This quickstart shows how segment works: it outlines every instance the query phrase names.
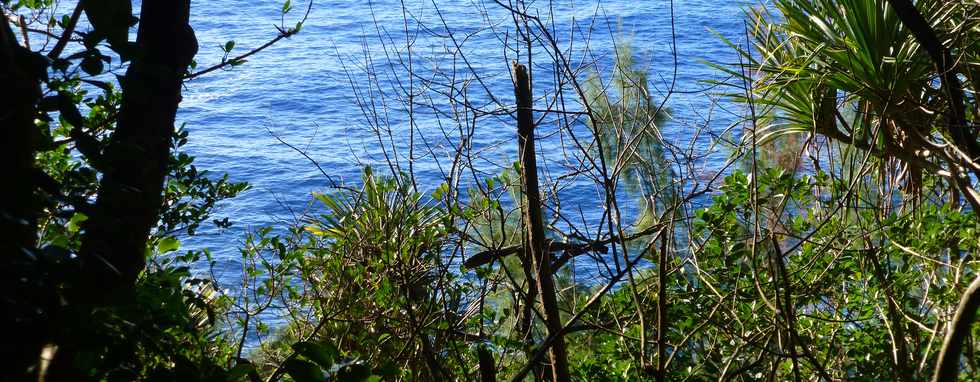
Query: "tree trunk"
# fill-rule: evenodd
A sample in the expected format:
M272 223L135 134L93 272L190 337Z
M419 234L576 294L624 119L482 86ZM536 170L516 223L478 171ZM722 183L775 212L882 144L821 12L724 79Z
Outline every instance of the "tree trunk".
M0 83L4 84L4 91L10 98L0 104L0 160L9 172L6 176L14 181L0 188L0 249L5 261L10 261L13 257L26 251L33 251L36 244L36 225L38 202L35 193L36 170L34 166L34 156L40 134L34 122L37 115L37 106L41 96L40 75L46 69L33 64L34 53L18 44L5 16L0 14L3 24L0 28Z
M190 1L144 0L137 40L138 51L121 82L123 93L121 109L116 128L104 153L106 164L93 214L87 222L80 255L95 285L108 293L116 288L131 285L145 266L145 253L148 235L158 221L177 107L181 99L181 79L197 50L197 42L193 31L188 24Z
M19 45L2 9L0 9L0 81L7 96L0 104L0 160L6 171L4 184L0 189L0 281L3 296L0 308L5 313L0 323L8 331L8 335L0 349L0 357L7 364L0 373L0 380L19 380L25 377L28 365L34 364L43 340L40 328L45 324L36 319L36 302L20 296L36 295L35 283L25 281L25 271L34 265L36 257L37 219L41 201L36 192L36 177L38 173L34 165L35 152L39 139L39 131L34 122L38 114L37 106L41 96L40 79L46 69L35 59L37 55Z
M980 277L976 277L962 296L957 309L945 337L939 356L936 369L932 379L933 382L955 382L960 374L960 361L964 341L969 336L972 325L976 319L977 311L980 307Z
M544 318L548 334L557 336L549 350L553 380L559 382L570 381L565 344L563 338L560 334L562 326L552 274L550 256L546 251L540 196L536 165L532 109L532 96L530 90L530 82L526 67L515 62L513 66L517 104L517 115L522 187L524 192L523 215L528 237L526 251L531 259L533 267L536 271L536 281L544 312Z
M480 345L477 349L480 379L481 382L496 382L496 369L494 359L487 347Z

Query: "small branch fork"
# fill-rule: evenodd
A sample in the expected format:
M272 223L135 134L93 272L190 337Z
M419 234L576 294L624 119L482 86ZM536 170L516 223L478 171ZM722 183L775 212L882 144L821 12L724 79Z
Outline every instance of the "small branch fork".
M274 26L279 32L277 36L263 44L241 55L228 59L224 59L220 63L199 71L185 75L183 81L189 81L195 78L226 67L231 65L232 66L242 63L245 59L275 44L281 40L292 36L300 32L300 28L291 28L283 26ZM307 20L313 5L313 0L311 0L308 5L303 17L297 25L303 24Z

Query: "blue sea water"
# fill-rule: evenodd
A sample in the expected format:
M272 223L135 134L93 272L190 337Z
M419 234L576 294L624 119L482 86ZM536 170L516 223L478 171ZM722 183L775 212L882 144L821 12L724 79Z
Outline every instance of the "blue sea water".
M386 57L405 57L406 24L411 38L415 87L456 64L460 75L476 73L503 103L514 103L508 69L515 52L504 50L505 38L512 42L517 32L508 11L492 1L403 0L363 1L315 0L301 33L248 58L248 63L226 70L220 70L187 83L177 120L191 133L187 151L196 157L197 167L230 175L232 180L249 182L253 188L220 208L219 216L228 216L235 224L231 230L203 229L197 236L183 238L183 249L209 248L218 261L217 276L233 287L240 271L239 245L246 230L293 221L297 215L310 208L311 193L329 191L327 180L308 159L278 141L277 137L307 152L330 176L348 183L357 183L363 164L382 165L385 158L371 129L372 123L352 94L352 89L387 97L374 105L395 139L389 141L405 164L410 129L406 109L397 101L395 89L409 82L407 68L386 66ZM675 72L673 48L677 54L675 93L667 100L673 119L661 128L667 140L686 143L700 125L718 133L737 120L725 101L713 98L703 81L724 78L703 62L733 62L737 57L718 35L737 41L744 40L743 7L757 4L752 0L608 0L604 1L535 1L529 7L552 28L561 46L579 54L586 45L600 66L610 66L616 40L629 40L639 62L649 70L654 95L665 93ZM232 57L262 44L277 35L276 25L294 26L308 5L298 0L283 18L281 1L215 0L192 3L192 24L199 40L198 69L220 62L226 41L235 40ZM443 135L446 121L418 109L414 138L432 144L435 155L419 155L413 164L421 190L431 189L443 181L439 163L456 141ZM478 166L489 175L512 159L517 137L505 118L489 118L475 128L474 149L484 150ZM536 48L534 74L544 90L550 76L544 49ZM544 129L542 141L543 162L558 160L560 143ZM595 189L577 189L565 193L565 204L594 203ZM458 44L472 70L447 54ZM472 85L474 102L489 99L476 85ZM447 107L448 101L429 92L430 102ZM721 165L724 153L716 153L709 158ZM708 140L700 140L697 149L707 149ZM446 37L449 31L453 32L456 43ZM572 58L582 60L584 53Z

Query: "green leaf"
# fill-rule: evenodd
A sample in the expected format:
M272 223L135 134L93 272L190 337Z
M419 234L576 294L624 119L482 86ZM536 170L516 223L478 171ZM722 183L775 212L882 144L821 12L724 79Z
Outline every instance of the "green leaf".
M157 245L157 249L158 253L165 253L179 249L180 244L179 240L173 237L166 237L158 241Z
M328 343L315 343L303 341L292 344L292 349L302 356L314 362L324 369L328 369L332 367L340 355L339 351L332 345Z
M74 233L78 232L80 228L80 224L88 219L87 215L79 212L76 212L67 223L66 228L69 233Z
M233 49L235 45L235 41L234 40L230 40L225 43L224 48L223 48L225 52L229 52Z
M283 14L288 13L291 9L291 0L286 0L283 5L282 8L282 12Z

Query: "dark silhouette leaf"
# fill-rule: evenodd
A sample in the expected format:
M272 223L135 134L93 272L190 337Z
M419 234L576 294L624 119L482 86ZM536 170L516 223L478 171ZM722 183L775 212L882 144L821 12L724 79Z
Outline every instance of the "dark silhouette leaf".
M325 370L331 368L340 356L339 352L333 345L326 343L315 343L302 341L294 344L291 346L298 354L314 362Z
M297 382L324 382L327 380L322 370L316 365L310 362L297 359L290 359L283 364L287 374Z
M86 73L93 76L101 74L104 68L102 60L97 56L93 56L89 55L83 59L80 65L81 69Z
M101 1L87 1L85 4L85 13L91 23L95 29L95 34L99 38L103 37L108 39L115 49L118 44L126 42L128 37L128 29L133 18L132 13L132 3L128 0L103 0Z

